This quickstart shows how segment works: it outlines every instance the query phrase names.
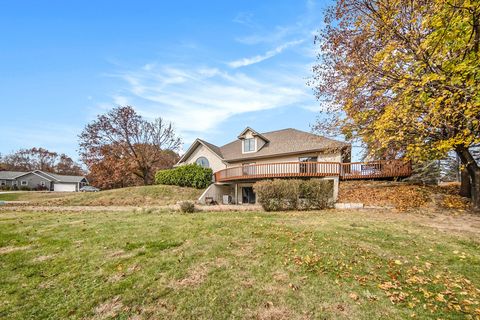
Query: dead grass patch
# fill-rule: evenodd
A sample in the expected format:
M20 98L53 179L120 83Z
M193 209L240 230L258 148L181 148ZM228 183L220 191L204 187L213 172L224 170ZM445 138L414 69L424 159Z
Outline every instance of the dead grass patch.
M126 252L125 250L121 249L119 250L113 251L107 254L106 257L109 259L127 259L135 256L136 252L137 251L132 251Z
M288 274L282 271L276 271L278 272L274 272L272 276L275 281L283 283L287 282L289 278Z
M209 271L209 265L204 263L193 267L194 268L190 268L186 277L178 281L176 281L171 285L174 287L194 287L198 286L203 283L206 279Z
M282 320L299 319L299 317L296 317L290 310L285 307L274 306L273 303L268 301L266 302L259 308L253 313L251 319L264 320Z
M20 247L12 246L8 246L4 247L1 247L0 250L0 254L6 254L14 252L27 250L31 248L31 246L18 246Z
M49 260L55 257L55 255L41 255L33 259L34 262L41 262Z
M176 307L170 303L166 300L162 299L158 299L156 302L146 305L138 307L138 314L129 319L169 319L174 318Z
M123 306L123 304L121 301L119 296L117 296L113 298L102 303L96 307L95 307L94 311L95 315L92 319L103 319L112 318L118 315L118 313L122 310Z

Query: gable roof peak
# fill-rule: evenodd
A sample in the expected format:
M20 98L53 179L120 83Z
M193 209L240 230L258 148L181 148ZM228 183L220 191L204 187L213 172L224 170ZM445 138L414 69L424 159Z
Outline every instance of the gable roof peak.
M199 145L203 145L215 154L223 161L223 156L219 147L213 144L199 138L197 138L190 146L184 154L182 155L177 163L177 165L185 161L194 151L198 146Z
M260 133L256 131L250 127L247 126L238 136L238 139L243 139L245 135L248 131L251 131L253 135L259 137L266 142L269 142L269 139L268 139L263 135Z

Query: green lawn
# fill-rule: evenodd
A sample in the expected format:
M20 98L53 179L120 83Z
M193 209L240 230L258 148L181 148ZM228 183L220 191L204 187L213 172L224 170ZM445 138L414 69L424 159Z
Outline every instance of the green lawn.
M16 193L0 194L0 201L28 201L34 204L42 205L69 206L134 206L157 205L170 205L182 200L196 200L202 194L203 190L191 188L173 186L157 185L147 186L132 187L109 190L93 193L70 193L48 192L22 192Z
M21 194L19 193L0 193L0 201L17 201L20 196L21 198Z
M480 317L480 246L477 236L453 234L418 225L406 219L388 223L370 213L331 211L309 213L267 213L259 212L199 213L188 215L171 212L118 212L48 213L0 211L0 319L162 319L383 319L428 318L459 319Z

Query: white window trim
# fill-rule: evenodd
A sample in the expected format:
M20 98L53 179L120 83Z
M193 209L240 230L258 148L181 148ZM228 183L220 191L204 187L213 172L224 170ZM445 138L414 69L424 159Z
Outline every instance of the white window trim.
M21 180L20 185L23 186L28 186L28 180Z
M6 186L6 180L0 180L0 185L2 186Z
M245 138L242 142L242 154L255 153L257 150L257 138ZM245 151L245 141L248 139L253 139L254 143L254 150L252 151Z
M41 181L40 185L43 187L47 186L46 185L45 181Z
M12 182L12 186L18 186L18 181L14 180Z
M199 165L204 168L210 168L210 161L207 157L203 156L199 156L195 161L196 164ZM207 166L205 167L199 164L200 163L196 162L202 158L205 159L207 162Z

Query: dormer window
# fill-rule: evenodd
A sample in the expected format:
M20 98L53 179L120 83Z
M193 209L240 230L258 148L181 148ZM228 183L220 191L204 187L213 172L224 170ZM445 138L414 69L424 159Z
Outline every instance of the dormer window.
M250 152L254 152L256 148L255 147L255 138L246 138L248 139L244 139L244 153Z

